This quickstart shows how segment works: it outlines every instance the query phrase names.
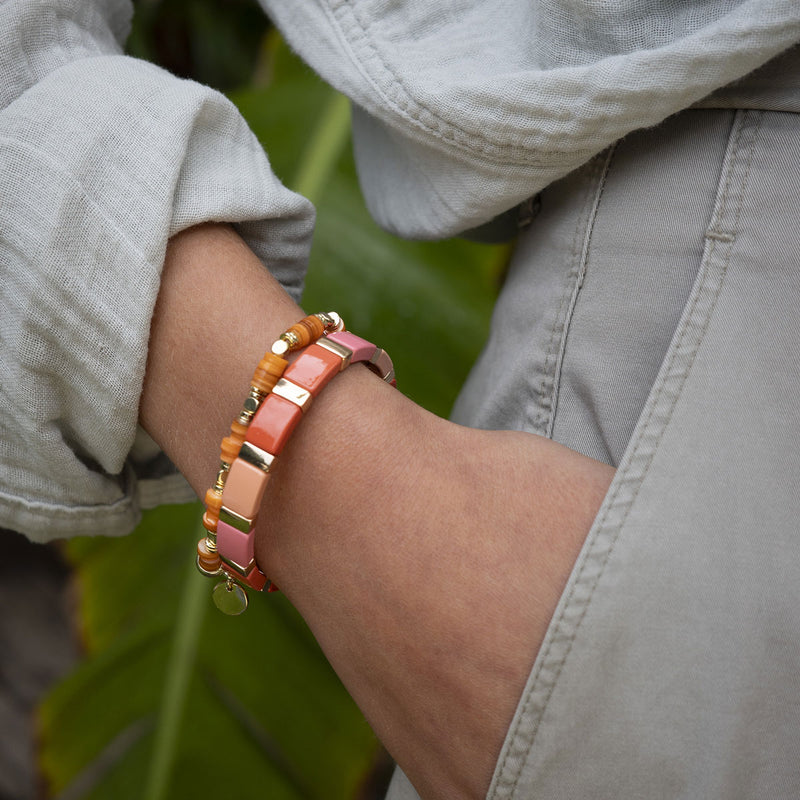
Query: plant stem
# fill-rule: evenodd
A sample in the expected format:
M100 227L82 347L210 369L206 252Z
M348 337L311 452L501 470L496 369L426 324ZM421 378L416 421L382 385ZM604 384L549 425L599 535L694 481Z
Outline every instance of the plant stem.
M165 800L177 749L179 731L196 657L202 623L208 602L208 583L197 571L192 561L191 572L186 575L176 621L176 633L167 666L163 697L161 702L147 781L145 785L144 800Z
M326 105L321 118L314 130L301 159L299 167L292 182L292 188L316 204L349 139L350 131L350 108L348 99L341 94L333 93Z
M207 583L192 565L191 572L186 578L176 620L177 633L168 662L163 696L155 734L154 747L143 800L165 800L177 751L178 737L196 656L201 628L207 602ZM308 143L293 182L293 189L317 203L348 141L350 132L350 111L348 99L337 93L333 93Z

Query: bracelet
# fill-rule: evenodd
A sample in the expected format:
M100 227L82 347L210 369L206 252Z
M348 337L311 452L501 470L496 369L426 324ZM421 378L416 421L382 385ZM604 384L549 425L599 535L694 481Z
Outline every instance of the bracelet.
M241 414L233 421L231 435L223 439L220 471L214 486L206 495L206 511L202 519L208 535L198 543L197 567L206 576L221 576L225 579L215 586L212 594L215 604L226 614L240 614L246 609L248 600L242 587L271 591L277 590L256 564L254 550L256 520L266 486L275 461L313 400L334 376L353 363L364 363L386 382L396 385L392 363L387 353L373 344L344 330L339 315L332 313L307 317L282 335L258 366ZM288 350L305 349L290 367L283 356Z
M196 566L202 574L211 577L219 575L223 572L221 559L217 549L217 539L216 535L226 481L232 464L237 457L244 441L248 426L258 408L283 374L289 363L284 357L287 353L301 348L316 340L327 331L344 330L344 324L335 311L327 314L315 314L306 317L282 333L259 362L251 380L248 395L245 399L240 413L232 422L229 435L222 440L220 455L220 467L214 484L206 493L204 501L206 509L201 520L207 534L197 545Z

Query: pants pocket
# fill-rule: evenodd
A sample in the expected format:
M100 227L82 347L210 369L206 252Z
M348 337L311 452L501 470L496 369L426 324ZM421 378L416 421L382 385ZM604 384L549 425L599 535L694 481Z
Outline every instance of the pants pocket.
M695 282L611 486L556 611L505 742L489 794L489 798L566 797L619 798L670 797L796 796L800 788L800 772L793 743L799 740L800 642L800 541L795 520L800 517L796 477L800 472L800 409L790 400L800 389L800 314L800 235L792 224L800 179L800 129L794 116L745 111L733 115Z

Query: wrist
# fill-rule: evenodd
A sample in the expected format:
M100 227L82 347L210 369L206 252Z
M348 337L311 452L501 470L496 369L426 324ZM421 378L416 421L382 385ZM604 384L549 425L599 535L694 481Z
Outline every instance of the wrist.
M273 340L304 314L230 226L210 224L189 229L171 238L167 249L159 293L152 320L147 364L139 411L140 423L170 458L201 498L216 472L219 441L239 407L253 368Z

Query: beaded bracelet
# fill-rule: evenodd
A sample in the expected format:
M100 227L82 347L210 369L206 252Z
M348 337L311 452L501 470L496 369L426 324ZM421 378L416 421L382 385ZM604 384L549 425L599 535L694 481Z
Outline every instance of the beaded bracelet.
M221 469L215 485L206 495L207 510L203 520L208 535L198 543L197 567L207 576L221 575L226 579L214 587L213 597L216 604L224 613L239 614L247 608L247 596L241 586L273 592L276 588L259 569L254 556L255 526L264 491L275 461L312 401L333 377L352 363L363 362L385 381L396 385L391 359L382 349L344 330L339 316L333 313L306 318L282 335L256 370L256 375L266 370L273 385L265 391L264 383L256 384L255 377L243 411L232 424L232 436L223 440ZM291 367L282 356L285 351L306 347ZM271 369L263 367L265 359Z

